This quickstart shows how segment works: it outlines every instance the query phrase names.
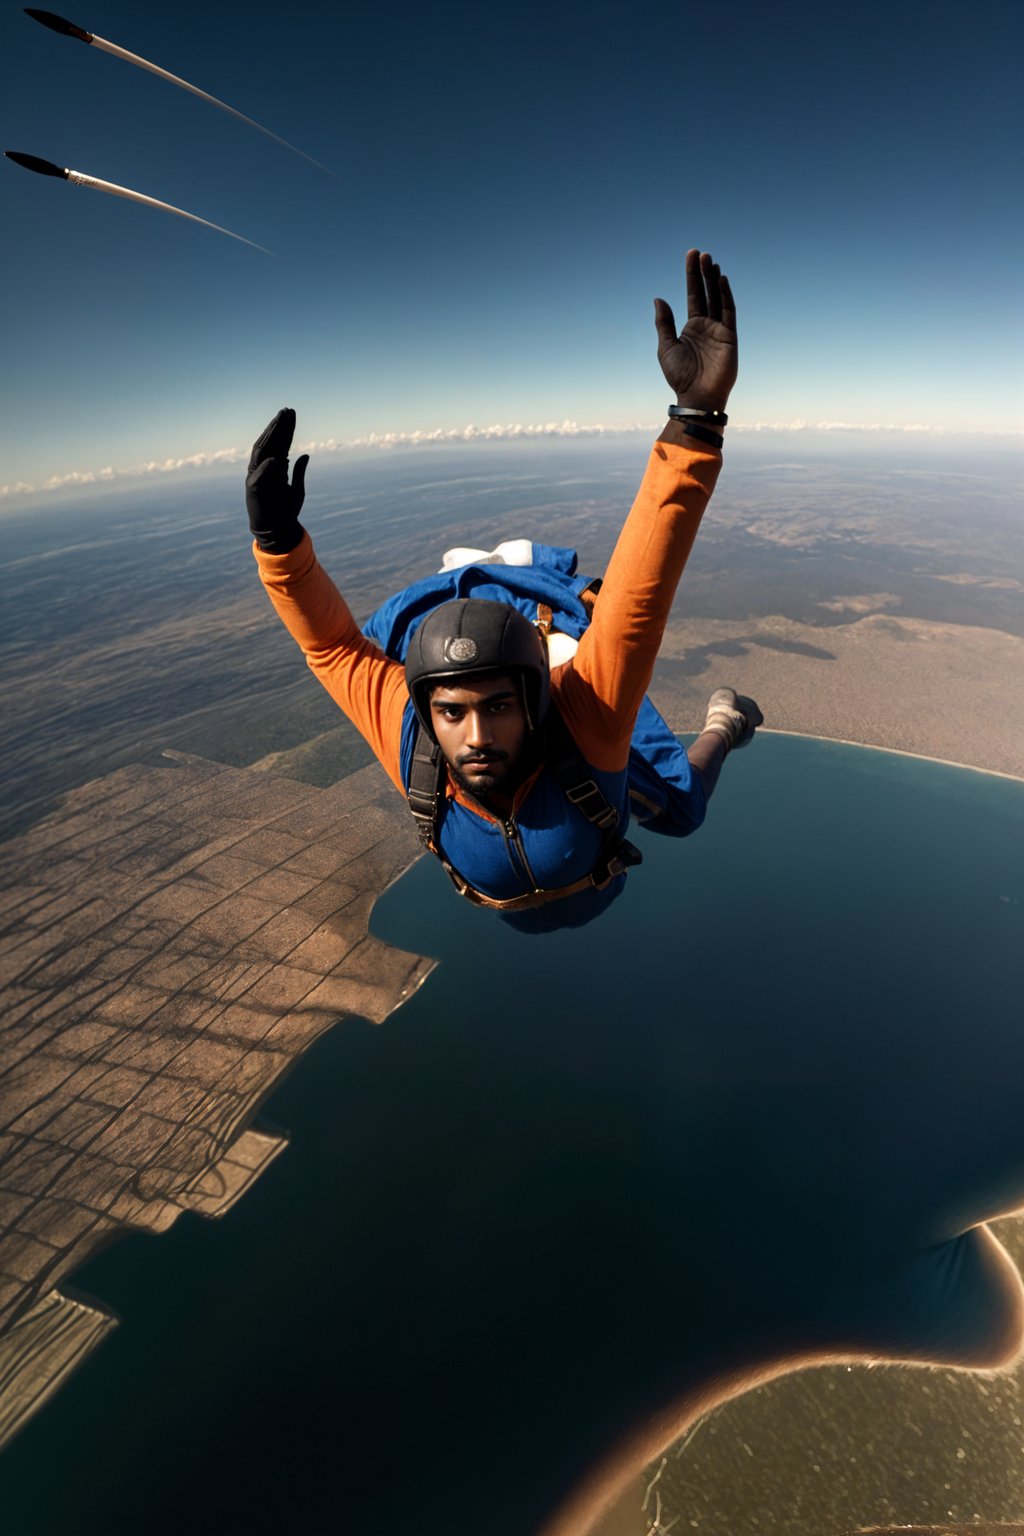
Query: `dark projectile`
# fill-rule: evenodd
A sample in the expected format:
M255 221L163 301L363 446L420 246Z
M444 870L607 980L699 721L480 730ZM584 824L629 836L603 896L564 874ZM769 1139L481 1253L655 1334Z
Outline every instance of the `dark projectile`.
M5 151L5 156L17 164L31 171L41 174L67 179L68 175L68 169L59 167L53 163L39 157L19 152Z
M33 8L25 8L25 13L45 26L62 35L72 36L84 42L89 43L93 42L93 35L65 19L49 11Z
M159 209L205 226L270 255L266 249L225 228L175 206L134 190L89 175L69 168L62 168L42 158L20 152L4 151L5 156L30 171L66 180L72 185L90 188L134 202Z
M224 102L155 64L97 35L90 32L51 12L34 8L25 8L25 13L48 28L62 35L73 37L158 76L230 114L332 176L334 172L324 165L262 125Z

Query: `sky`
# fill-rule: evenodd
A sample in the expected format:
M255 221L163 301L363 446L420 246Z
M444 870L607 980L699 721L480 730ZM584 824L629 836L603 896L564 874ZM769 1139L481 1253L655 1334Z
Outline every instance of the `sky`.
M1020 65L1024 15L1018 0L828 4L547 3L338 6L103 0L54 0L79 25L192 81L332 168L330 175L229 115L137 68L40 26L12 4L0 13L3 144L179 205L271 250L271 256L187 221L1 163L6 377L0 476L9 504L54 483L241 454L281 404L297 408L301 443L341 444L398 435L660 424L670 397L657 364L652 298L662 295L684 316L683 252L707 248L730 276L738 302L741 368L729 415L740 430L771 424L1019 434L1024 429Z

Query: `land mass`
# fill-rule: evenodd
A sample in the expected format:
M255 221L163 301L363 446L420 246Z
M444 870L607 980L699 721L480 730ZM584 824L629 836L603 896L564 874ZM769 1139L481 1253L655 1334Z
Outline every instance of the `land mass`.
M651 696L678 732L698 728L709 689L726 683L758 699L770 728L897 750L1024 778L1024 699L1007 681L1024 670L1024 640L997 630L931 622L877 611L823 631L778 614L750 623L738 621L683 621L673 623L662 651Z
M377 944L365 927L375 894L416 855L408 816L370 758L366 746L313 681L264 602L228 496L202 504L116 502L93 519L9 528L15 576L4 645L9 797L3 826L30 829L6 847L5 944L13 983L6 998L6 1212L2 1237L0 1362L8 1363L0 1436L11 1435L114 1325L105 1308L54 1289L97 1246L122 1229L166 1230L182 1210L221 1215L283 1149L282 1134L252 1117L293 1058L341 1016L382 1019L421 982L432 964ZM759 699L771 728L860 742L1024 777L1024 698L1016 684L1024 657L1024 545L1009 480L815 466L741 464L715 497L666 634L652 695L676 731L699 729L709 691L725 682ZM515 533L578 547L587 573L603 571L643 464L546 463L536 474L479 475L458 464L404 462L391 476L323 492L309 519L323 560L359 614L434 565L444 543L490 544ZM730 1485L716 1473L714 1424L707 1429L708 1487ZM804 1392L801 1380L765 1392ZM735 1411L757 1417L755 1398Z
M940 472L919 457L882 465L860 459L775 463L733 446L681 585L651 692L674 730L698 730L709 691L724 683L757 697L770 728L837 738L1024 777L1024 695L1016 684L1024 669L1024 544L1016 463L955 462ZM325 787L371 760L363 740L310 677L259 588L233 480L154 492L112 491L105 502L6 520L10 582L3 644L7 798L0 814L0 837L28 826L75 786L172 749ZM413 454L352 465L320 464L305 515L321 559L361 617L403 585L437 568L444 547L490 546L511 535L575 547L586 574L603 573L642 473L647 448L632 438L613 447Z

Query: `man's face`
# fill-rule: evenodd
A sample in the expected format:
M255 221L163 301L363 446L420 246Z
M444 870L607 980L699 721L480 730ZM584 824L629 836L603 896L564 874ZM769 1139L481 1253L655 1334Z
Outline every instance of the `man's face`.
M448 765L471 791L481 794L503 787L510 779L527 739L528 727L518 680L508 675L500 674L478 679L460 679L457 685L439 685L432 688L430 700L431 722Z

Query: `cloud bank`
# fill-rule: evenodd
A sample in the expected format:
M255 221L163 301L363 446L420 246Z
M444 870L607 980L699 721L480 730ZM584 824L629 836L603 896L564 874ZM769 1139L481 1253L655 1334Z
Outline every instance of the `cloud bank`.
M531 424L511 423L406 432L375 432L351 440L323 439L296 444L293 453L337 453L366 449L390 449L448 444L537 439L563 439L597 437L632 433L650 435L661 431L664 421L618 425L584 424L568 420L558 423ZM116 468L110 465L95 471L73 471L51 477L37 485L22 481L0 485L0 500L110 482L246 463L251 449L232 447ZM728 435L740 434L807 433L907 434L930 437L965 436L1024 438L1024 431L1007 432L984 429L969 434L961 429L922 424L854 423L835 421L810 421L802 418L791 421L729 422Z

